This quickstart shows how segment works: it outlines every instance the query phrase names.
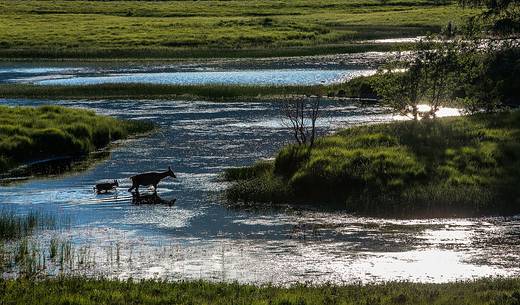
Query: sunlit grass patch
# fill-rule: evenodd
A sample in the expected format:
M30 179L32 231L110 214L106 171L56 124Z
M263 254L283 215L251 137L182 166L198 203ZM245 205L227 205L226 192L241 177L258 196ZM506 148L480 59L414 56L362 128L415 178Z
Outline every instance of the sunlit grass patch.
M22 163L42 160L48 158L81 156L103 147L112 141L122 139L134 134L149 131L154 127L151 123L139 121L125 121L105 116L97 115L91 111L55 106L27 107L14 107L0 106L0 167L6 170Z
M0 53L3 58L152 58L194 57L237 56L250 56L260 49L266 55L280 56L296 49L309 48L308 54L322 54L329 51L326 46L342 46L368 39L416 36L438 31L450 21L457 25L466 16L475 14L475 10L459 8L452 0L447 2L401 0L397 1L359 0L346 2L333 0L313 1L287 1L277 2L257 0L251 1L124 1L116 4L104 1L46 1L36 0L26 1L4 0L0 2Z
M0 212L0 241L23 238L29 236L35 229L42 228L53 228L56 222L53 217L36 211L32 211L24 215L17 215L12 211L1 209Z

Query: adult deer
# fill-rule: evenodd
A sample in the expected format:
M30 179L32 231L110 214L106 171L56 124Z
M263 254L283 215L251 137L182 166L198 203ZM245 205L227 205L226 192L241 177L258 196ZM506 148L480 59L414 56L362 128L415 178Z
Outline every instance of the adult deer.
M138 194L139 190L139 186L150 186L150 185L154 187L154 192L156 192L158 183L163 179L169 176L169 177L176 178L175 174L173 172L169 166L168 170L163 172L151 172L139 174L129 178L132 180L132 187L127 192L131 192L134 188Z

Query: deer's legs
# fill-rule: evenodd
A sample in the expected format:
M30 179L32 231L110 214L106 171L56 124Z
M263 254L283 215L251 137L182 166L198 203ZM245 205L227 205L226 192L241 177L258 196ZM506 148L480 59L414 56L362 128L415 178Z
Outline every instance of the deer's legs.
M136 192L138 192L138 187L139 185L134 182L133 183L131 187L131 188L128 189L128 192L132 192L133 189L136 189Z

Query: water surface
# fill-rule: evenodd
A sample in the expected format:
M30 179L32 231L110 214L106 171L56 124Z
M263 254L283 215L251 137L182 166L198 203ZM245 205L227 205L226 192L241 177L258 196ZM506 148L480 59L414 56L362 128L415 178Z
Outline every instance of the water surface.
M102 71L88 72L63 68L65 69L34 69L27 72L15 69L6 77L6 82L31 83L41 85L88 85L122 83L160 84L179 85L207 85L216 84L239 85L307 85L342 83L356 77L375 74L376 70L370 69L329 70L319 69L282 69L248 70L206 71L177 72L173 71L161 72L136 72L106 73Z
M307 209L283 208L275 210L239 210L227 208L220 193L227 185L218 177L225 168L250 164L258 159L271 157L283 145L291 141L290 132L281 124L279 103L225 103L166 101L101 101L60 101L61 105L92 109L99 113L127 119L150 119L162 127L159 131L147 137L125 141L115 148L109 158L87 171L50 179L41 179L0 187L0 201L3 206L19 210L40 209L72 218L72 227L60 232L48 232L36 238L44 240L56 235L74 241L77 256L84 255L94 263L80 270L83 274L112 276L122 278L203 279L260 283L286 284L295 282L332 283L404 280L427 282L441 282L495 275L510 276L519 274L520 218L501 218L398 220L359 217L345 213ZM319 126L322 133L356 124L388 121L394 119L381 108L341 103L327 103ZM165 200L178 199L174 205L134 205L130 194L125 191L131 185L128 177L138 172L166 169L171 164L178 178L160 183L159 194ZM96 195L91 188L100 179L119 179L120 187L116 194ZM3 105L41 105L46 101L2 100Z

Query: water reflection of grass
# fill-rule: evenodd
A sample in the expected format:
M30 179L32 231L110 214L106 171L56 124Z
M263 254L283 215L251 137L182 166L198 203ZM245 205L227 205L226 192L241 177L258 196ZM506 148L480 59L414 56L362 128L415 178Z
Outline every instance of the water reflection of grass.
M336 203L350 211L371 214L413 215L430 217L444 215L509 214L519 212L518 201L520 194L517 186L520 179L519 156L519 144L520 112L485 114L455 118L448 118L415 122L400 122L351 128L320 139L313 150L309 150L305 147L289 146L282 149L278 154L275 161L270 163L258 163L250 167L227 170L227 179L237 181L226 193L231 201L246 202L303 202L319 204Z
M400 282L362 285L358 284L336 285L327 284L316 286L301 284L289 287L259 286L234 283L214 283L200 281L173 283L152 280L136 281L124 281L101 279L87 279L79 277L50 279L39 281L21 279L17 280L0 280L2 292L0 302L7 304L156 304L292 304L453 304L497 304L512 305L520 302L520 279L484 279L473 281L439 284L431 284Z
M100 162L109 158L111 154L110 150L113 146L111 145L105 149L87 154L89 155L74 157L68 157L46 160L45 161L22 165L10 170L5 174L0 174L0 186L5 185L13 185L18 183L22 183L28 180L36 177L41 178L50 178L58 176L64 176L88 170Z
M0 106L0 170L7 171L21 164L48 159L53 160L83 156L107 145L112 141L125 138L133 134L149 131L154 127L151 123L139 121L125 121L105 116L97 115L91 111L54 106L30 107L12 107Z

